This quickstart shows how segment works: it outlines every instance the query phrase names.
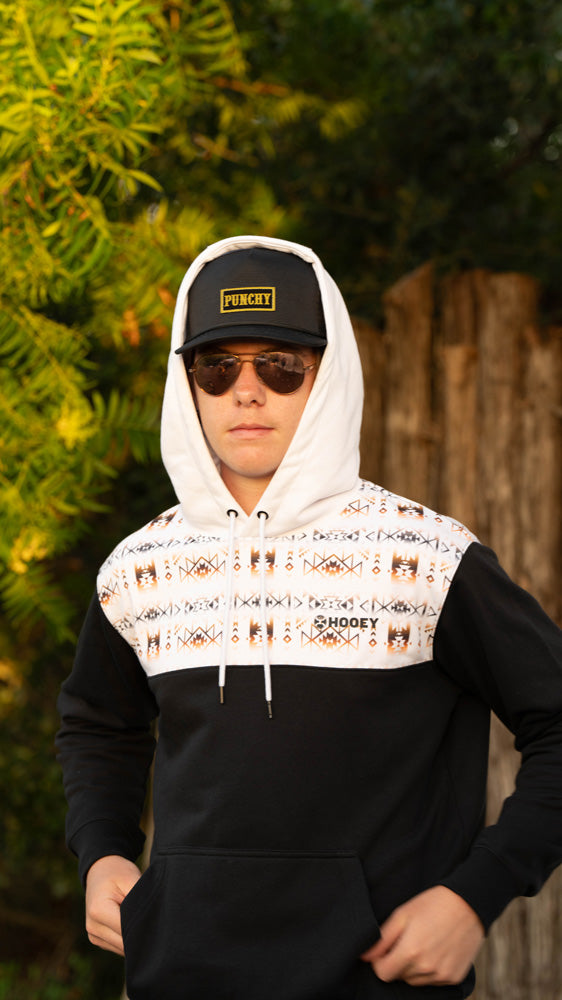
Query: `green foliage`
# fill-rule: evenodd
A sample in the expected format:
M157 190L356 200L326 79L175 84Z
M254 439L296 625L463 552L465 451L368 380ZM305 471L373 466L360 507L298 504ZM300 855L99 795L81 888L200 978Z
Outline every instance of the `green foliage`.
M74 5L48 0L0 3L0 263L4 277L0 298L0 404L3 430L0 471L2 599L11 619L22 628L45 619L60 638L70 637L73 607L53 582L52 562L76 544L114 476L129 460L153 461L158 455L160 397L174 293L187 264L217 234L212 202L203 208L197 192L204 186L201 164L209 171L209 159L242 159L258 139L248 120L248 103L256 97L245 80L245 60L227 5L221 0L172 5L158 0L85 0Z
M27 965L14 962L0 963L0 1000L99 1000L100 994L91 957L87 957L74 952L69 959L68 972L61 976L55 972L47 972L38 962ZM120 993L116 985L112 992L106 994L109 1000L118 1000Z
M408 270L431 258L448 268L472 266L520 270L539 277L560 311L559 275L562 259L559 234L562 224L562 9L557 0L492 0L483 4L458 0L333 0L267 0L257 9L249 0L232 0L240 27L252 33L251 62L254 71L296 89L305 88L335 103L353 99L364 109L359 127L327 134L302 117L292 130L275 135L276 159L263 164L263 174L294 223L297 237L321 249L323 258L341 283L353 308L370 315L383 290Z
M197 114L206 99L222 114L226 103L210 80L217 73L243 74L244 63L227 6L219 0L188 4L180 22L179 8L153 0L85 0L80 4L31 2L0 4L0 185L5 207L1 254L10 261L8 292L13 289L32 307L78 294L110 258L113 243L111 225L124 203L138 193L140 184L161 192L159 180L140 166L169 128L177 132L178 112ZM182 148L187 159L200 157L202 137L191 137L187 119ZM27 266L33 253L33 267Z
M154 457L158 447L158 407L139 399L112 395L106 405L100 394L90 392L94 374L86 356L87 345L80 329L60 324L24 306L13 304L3 318L3 338L0 347L0 408L3 424L0 475L3 527L0 543L0 558L8 570L3 576L2 592L6 607L17 624L33 624L40 616L51 622L61 637L70 634L67 627L71 610L61 598L43 564L69 549L84 531L84 514L100 509L98 496L130 449L139 460Z
M29 897L29 886L40 887L52 907L56 901L65 899L76 887L75 863L63 848L64 806L59 768L54 755L53 734L56 727L56 698L60 682L57 659L50 666L44 656L25 668L26 689L20 688L8 711L2 712L2 738L0 742L0 788L3 804L2 850L0 860L0 893L4 908L9 900L18 912L33 902ZM30 851L30 839L35 843L35 849ZM37 907L36 914L43 913L43 907ZM34 690L28 691L27 684L34 686Z

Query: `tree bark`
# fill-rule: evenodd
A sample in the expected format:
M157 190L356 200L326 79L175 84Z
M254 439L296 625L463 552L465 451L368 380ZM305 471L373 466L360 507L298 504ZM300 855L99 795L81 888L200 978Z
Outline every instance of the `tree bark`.
M383 389L385 404L385 435L382 471L384 486L407 497L415 497L426 491L430 473L433 439L430 374L432 369L433 267L426 265L392 287L384 297L386 320L386 368Z
M363 412L361 439L364 445L361 458L361 475L365 478L380 481L382 472L384 403L383 398L383 384L382 373L384 365L384 349L382 335L368 323L357 318L353 323L361 359L366 400Z

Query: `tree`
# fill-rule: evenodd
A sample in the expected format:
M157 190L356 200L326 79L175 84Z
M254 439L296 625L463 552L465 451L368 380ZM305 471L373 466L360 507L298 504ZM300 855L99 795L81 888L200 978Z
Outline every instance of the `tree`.
M250 78L240 38L225 0L185 3L156 0L88 0L75 4L28 2L0 4L0 183L2 222L0 257L3 267L1 336L4 457L0 493L6 528L0 544L3 601L16 622L47 619L60 637L68 636L72 608L56 588L45 566L81 538L87 513L99 509L99 497L130 452L139 460L157 456L160 379L145 376L148 368L163 370L174 295L187 264L206 244L221 235L253 228L274 233L284 218L254 167L272 154L269 127L296 121L305 108L313 119L333 113L322 99Z
M85 1L80 4L33 2L0 5L0 181L2 224L0 255L3 276L0 330L3 453L0 489L4 528L0 545L3 601L17 624L46 618L59 637L68 637L72 610L45 567L80 538L88 513L99 509L99 497L130 452L140 461L157 455L158 380L147 381L144 370L156 364L162 370L173 294L187 261L216 235L220 222L197 201L197 167L213 148L226 157L233 139L241 148L231 155L246 156L252 140L243 114L254 95L233 98L214 79L219 73L244 83L245 61L227 5L220 0L182 6L145 0ZM158 155L162 174L172 154L184 173L184 192L181 204L170 211L165 183L141 166ZM127 350L127 371L114 378ZM185 186L185 169L192 168L192 180Z
M445 270L478 266L526 272L541 279L551 316L560 315L559 274L562 261L558 235L562 221L562 88L562 11L557 1L501 0L480 4L457 0L336 0L328 5L318 0L265 0L257 14L250 0L232 0L238 26L252 32L251 66L265 78L312 91L340 104L353 97L362 109L362 120L355 129L338 135L321 133L304 115L292 130L277 136L277 157L262 166L279 203L294 220L296 234L305 242L322 249L322 256L341 283L354 310L368 317L385 289L407 271L431 259Z

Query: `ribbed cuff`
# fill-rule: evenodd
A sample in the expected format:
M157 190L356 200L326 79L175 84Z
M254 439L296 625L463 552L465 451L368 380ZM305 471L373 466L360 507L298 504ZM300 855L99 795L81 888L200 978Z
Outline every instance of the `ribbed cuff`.
M69 842L69 847L77 856L79 860L78 870L81 881L84 886L89 868L99 859L111 855L117 855L135 862L142 852L145 836L139 831L132 836L127 834L125 830L109 820L96 820L83 826L74 834Z
M515 879L508 869L495 855L485 848L474 848L469 857L445 879L441 880L441 884L458 894L469 904L479 917L486 932L494 921L517 894Z

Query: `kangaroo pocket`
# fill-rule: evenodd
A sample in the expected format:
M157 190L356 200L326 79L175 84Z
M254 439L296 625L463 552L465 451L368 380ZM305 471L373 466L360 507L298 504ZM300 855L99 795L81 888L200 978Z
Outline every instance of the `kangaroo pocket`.
M388 995L388 1000L464 1000L472 991L474 984L473 978L469 977L462 984L446 986L429 986L413 987L401 981L394 981L388 985L392 988L392 993ZM363 994L359 993L356 1000L363 1000ZM371 994L366 991L365 996L370 998Z
M129 1000L254 1000L353 1000L362 966L357 956L379 937L360 861L355 854L269 853L183 849L161 853L123 903L121 908Z

